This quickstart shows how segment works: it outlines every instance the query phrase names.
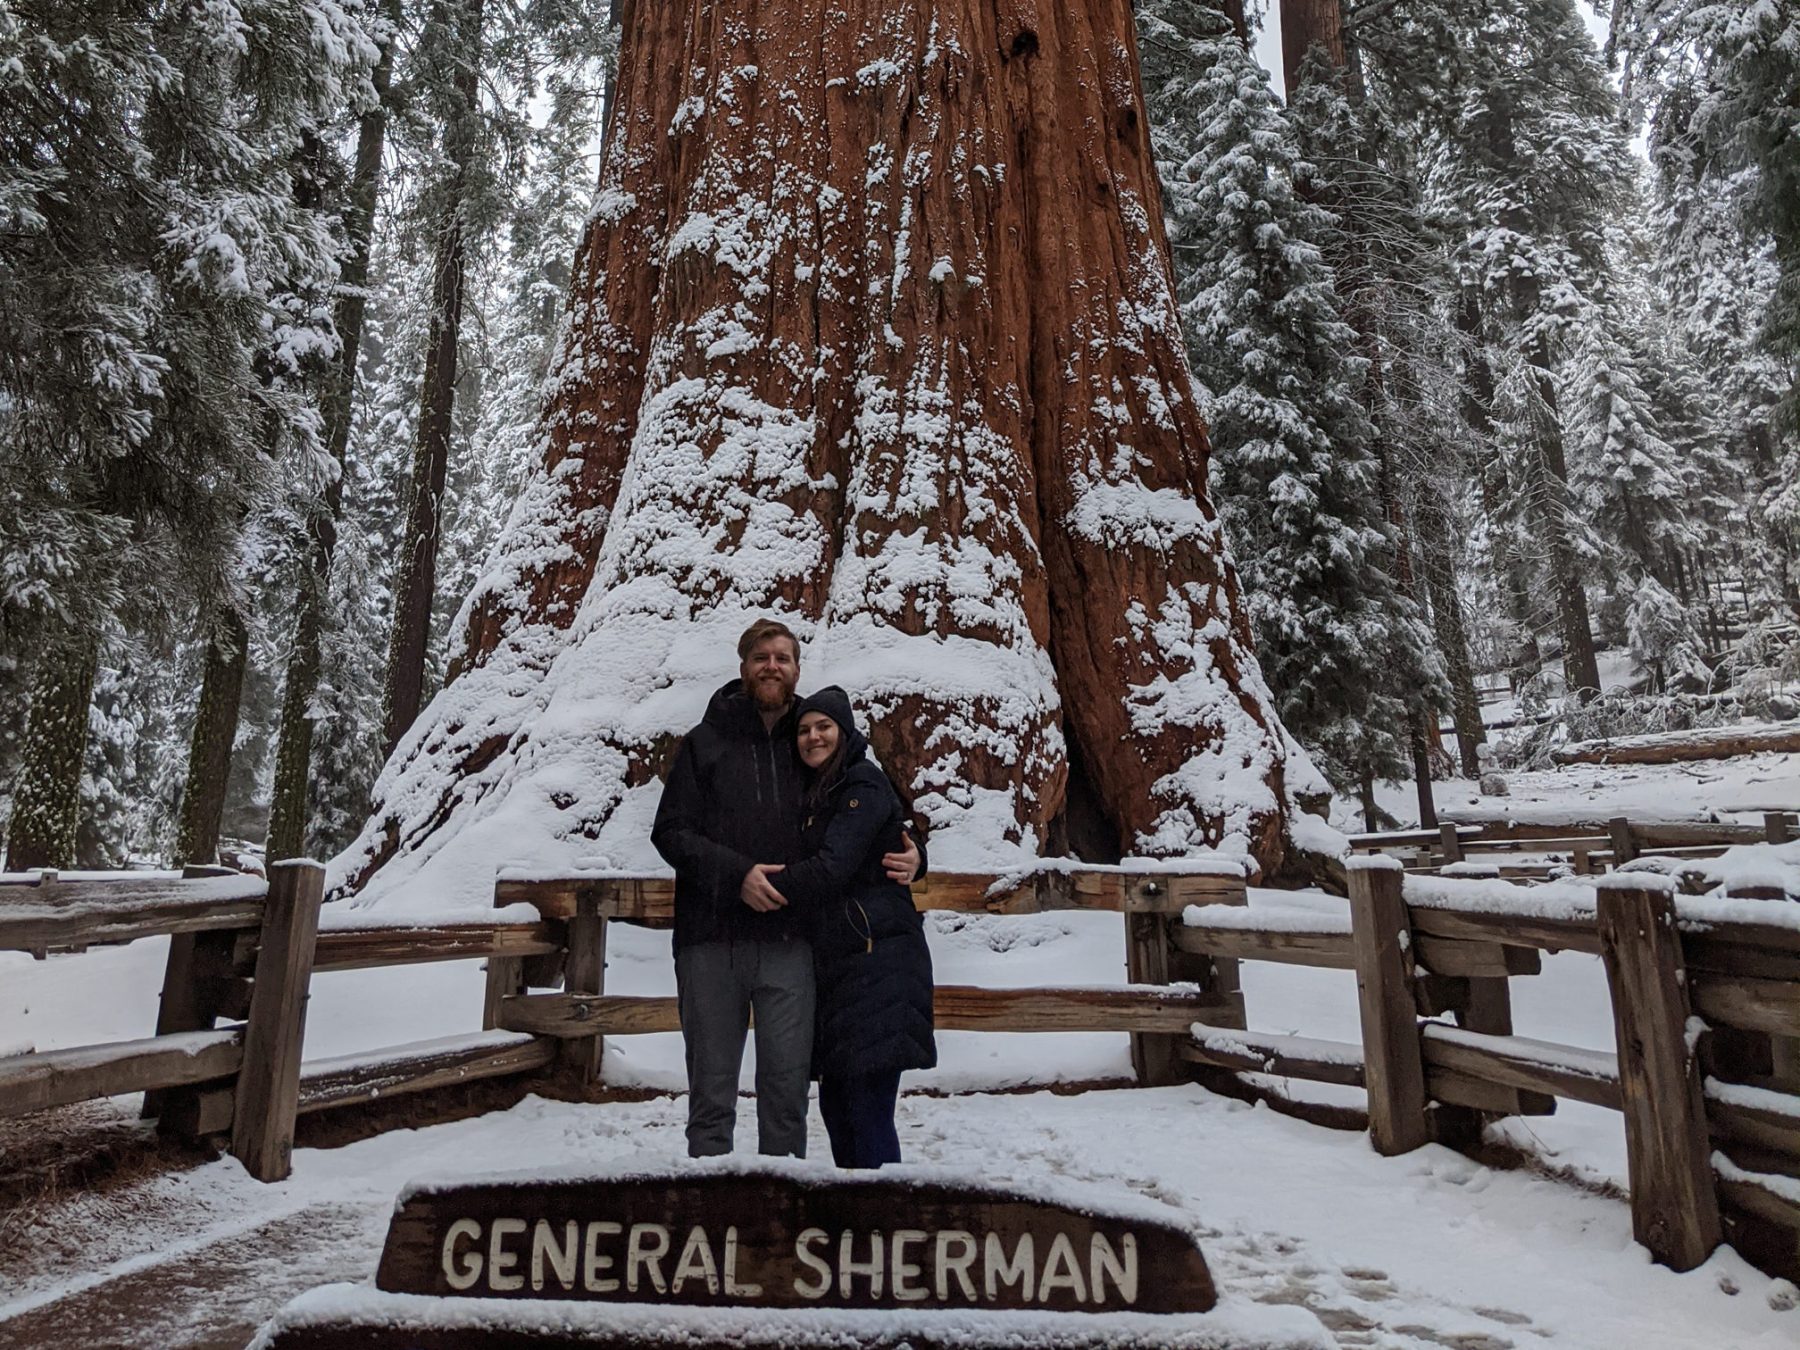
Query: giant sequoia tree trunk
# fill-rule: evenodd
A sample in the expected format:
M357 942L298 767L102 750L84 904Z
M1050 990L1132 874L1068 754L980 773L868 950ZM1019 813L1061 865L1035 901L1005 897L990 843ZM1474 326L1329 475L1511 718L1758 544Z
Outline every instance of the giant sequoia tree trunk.
M781 614L806 637L801 687L844 682L871 721L876 750L934 829L934 864L1007 864L1038 851L1064 813L1072 739L1121 851L1169 854L1215 845L1278 866L1286 844L1285 742L1253 658L1241 599L1205 489L1207 448L1176 318L1127 0L976 0L665 4L626 0L619 91L597 211L578 260L558 382L547 410L545 455L464 614L453 681L399 747L377 789L377 813L348 858L357 884L398 854L382 885L437 857L441 878L549 853L644 862L657 772L714 687L735 672L734 637L755 613Z

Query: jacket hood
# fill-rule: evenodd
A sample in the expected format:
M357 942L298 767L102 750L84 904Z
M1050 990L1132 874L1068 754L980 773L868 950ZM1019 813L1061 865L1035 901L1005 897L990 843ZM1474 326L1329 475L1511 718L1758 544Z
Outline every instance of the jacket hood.
M807 713L825 713L839 726L843 754L842 763L846 768L859 762L867 755L868 740L857 727L850 699L845 690L836 686L828 686L799 701L794 710L795 725Z

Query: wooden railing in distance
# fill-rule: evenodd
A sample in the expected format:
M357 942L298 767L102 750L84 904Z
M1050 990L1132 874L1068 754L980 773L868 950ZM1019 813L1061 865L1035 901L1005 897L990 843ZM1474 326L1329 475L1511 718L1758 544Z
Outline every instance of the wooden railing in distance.
M278 1180L289 1172L313 937L323 896L323 868L311 861L276 864L269 881L236 875L63 881L53 873L0 885L0 950L26 950L39 957L166 934L171 940L155 1037L136 1041L0 1057L0 1115L12 1115L136 1092L146 1093L145 1114L180 1133L230 1133L232 1151L258 1180ZM220 1019L242 1021L219 1028Z
M1513 854L1556 855L1568 860L1570 870L1579 875L1599 873L1641 857L1700 859L1715 857L1734 846L1761 842L1784 843L1800 836L1800 819L1793 810L1764 812L1762 823L1632 821L1626 817L1548 822L1492 822L1478 825L1445 823L1434 830L1400 830L1351 836L1354 853L1383 853L1400 858L1409 872L1434 873L1448 866L1476 864L1504 879L1545 879L1551 872L1549 863L1516 861Z

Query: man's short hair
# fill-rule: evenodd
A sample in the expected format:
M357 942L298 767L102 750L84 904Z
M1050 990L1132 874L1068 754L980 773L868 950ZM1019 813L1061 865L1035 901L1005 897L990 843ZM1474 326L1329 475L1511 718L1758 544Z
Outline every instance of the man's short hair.
M772 637L785 637L792 645L795 661L799 661L800 651L798 639L787 625L779 621L762 617L753 623L741 635L737 648L740 662L745 661L758 645Z

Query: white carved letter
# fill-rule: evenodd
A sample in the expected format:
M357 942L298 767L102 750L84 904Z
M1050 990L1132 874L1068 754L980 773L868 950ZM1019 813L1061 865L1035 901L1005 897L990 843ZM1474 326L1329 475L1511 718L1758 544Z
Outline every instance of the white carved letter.
M1039 1302L1049 1303L1053 1291L1066 1289L1072 1292L1076 1303L1086 1303L1086 1284L1071 1241L1066 1233L1058 1231L1047 1256L1038 1289Z
M708 1292L716 1296L719 1291L719 1278L716 1264L705 1229L696 1224L691 1229L680 1255L670 1286L671 1294L678 1294L684 1281L688 1279L704 1279Z
M760 1297L764 1291L761 1284L753 1282L739 1283L736 1279L738 1247L738 1229L734 1226L728 1226L725 1239L724 1279L725 1291L728 1297L752 1299Z
M890 1241L890 1259L892 1292L895 1299L901 1301L922 1301L929 1297L929 1292L925 1287L913 1283L921 1273L921 1267L915 1262L907 1261L906 1248L908 1244L923 1242L928 1235L920 1230L903 1229L893 1232Z
M627 1241L626 1287L629 1292L636 1292L639 1286L639 1271L641 1266L649 1272L650 1282L658 1293L667 1293L667 1283L661 1270L661 1260L668 1253L670 1236L667 1226L651 1223L632 1224Z
M796 1278L793 1283L794 1293L813 1301L822 1298L831 1286L831 1271L828 1263L810 1249L812 1244L829 1242L828 1234L820 1228L807 1228L798 1235L795 1242L795 1257L814 1273L817 1279L816 1284Z
M599 1241L602 1236L618 1236L622 1231L622 1224L610 1221L592 1221L587 1225L584 1251L583 1284L587 1291L597 1293L616 1292L621 1284L616 1277L605 1276L603 1272L615 1266L611 1255L602 1255L599 1250Z
M1137 1246L1134 1234L1126 1232L1121 1241L1123 1260L1105 1236L1097 1231L1092 1236L1090 1248L1090 1282L1092 1299L1096 1304L1104 1301L1104 1277L1110 1274L1125 1304L1134 1304L1137 1296L1138 1278Z
M1021 1285L1020 1302L1029 1302L1033 1296L1035 1285L1035 1254L1033 1234L1021 1234L1010 1259L1006 1259L1002 1240L998 1234L989 1231L984 1238L985 1295L989 1303L997 1300L999 1284Z
M482 1226L476 1221L467 1218L454 1221L446 1231L441 1250L441 1264L446 1282L453 1290L462 1291L470 1288L481 1278L483 1262L479 1246ZM471 1248L459 1257L455 1249L458 1239L466 1237L471 1240Z
M838 1278L840 1297L847 1299L851 1296L853 1276L866 1275L870 1282L870 1298L879 1299L883 1291L886 1254L881 1232L877 1231L870 1234L871 1248L869 1259L865 1262L855 1262L852 1252L854 1236L853 1230L843 1230L840 1238L838 1258Z
M935 1285L937 1298L941 1303L948 1300L948 1275L954 1273L966 1300L973 1302L978 1298L976 1287L968 1272L977 1257L977 1245L974 1235L963 1230L945 1230L937 1233L935 1244ZM958 1250L952 1256L950 1248L954 1245Z
M566 1222L564 1240L560 1245L548 1220L539 1218L533 1230L530 1277L532 1290L537 1291L544 1288L546 1259L565 1292L574 1288L579 1250L579 1223L573 1219Z
M519 1253L503 1250L503 1242L508 1236L525 1233L528 1225L524 1219L498 1218L491 1223L488 1256L488 1287L496 1292L513 1291L523 1288L524 1276L510 1273L518 1264Z

